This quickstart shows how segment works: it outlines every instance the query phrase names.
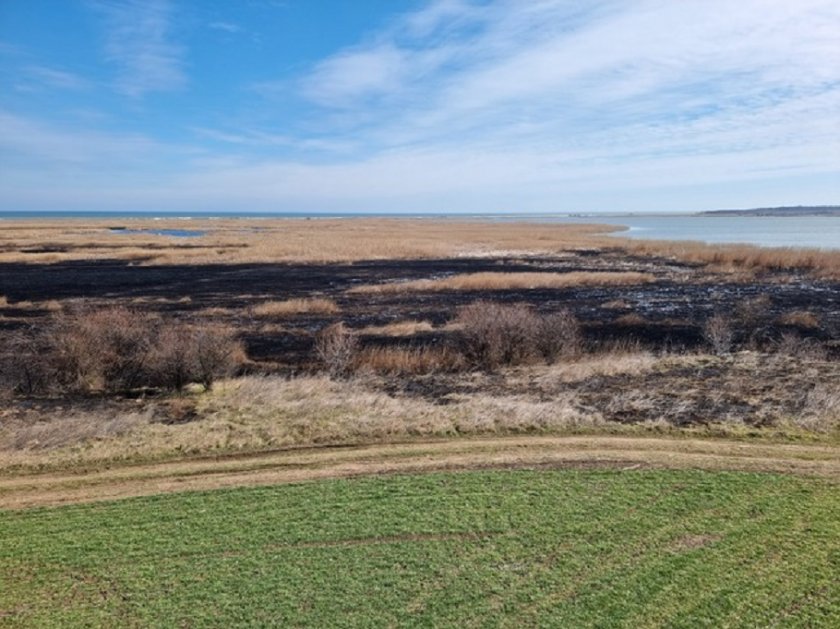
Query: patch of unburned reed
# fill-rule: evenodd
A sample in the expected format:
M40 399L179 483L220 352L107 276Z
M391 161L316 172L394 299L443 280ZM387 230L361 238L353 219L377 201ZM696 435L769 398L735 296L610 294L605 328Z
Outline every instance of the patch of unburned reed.
M492 272L459 274L443 278L427 279L359 286L349 289L350 293L378 294L417 291L474 291L547 289L594 285L605 286L619 286L643 284L652 282L656 279L652 274L637 272L570 272L566 273L546 272L522 272L518 273Z
M412 336L419 333L430 332L435 329L430 321L404 320L377 326L368 326L358 329L357 333L361 335L378 336L386 336L399 337Z
M779 323L783 325L801 328L804 329L818 329L820 326L820 322L816 315L808 311L797 310L785 313L779 317Z
M340 308L333 300L325 298L296 298L282 301L267 301L257 304L252 308L252 312L255 316L264 317L278 317L302 314L315 314L330 315L340 312Z
M680 261L705 265L716 270L735 273L747 271L808 271L819 277L829 279L840 279L840 251L830 251L815 249L791 248L768 248L745 244L708 244L700 242L652 241L623 239L621 248L636 255L669 257Z
M354 367L359 372L370 372L381 375L411 375L461 371L466 365L463 355L448 347L374 347L362 349L356 357Z

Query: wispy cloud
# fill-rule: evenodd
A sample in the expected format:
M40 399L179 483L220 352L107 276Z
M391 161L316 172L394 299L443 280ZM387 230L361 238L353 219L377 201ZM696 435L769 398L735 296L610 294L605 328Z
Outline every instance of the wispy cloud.
M51 88L57 89L78 90L83 89L89 86L89 82L79 75L69 72L50 67L39 65L31 65L23 69L23 79L27 84L36 83Z
M207 25L209 29L220 31L231 34L241 33L244 29L239 25L231 22L219 21L211 22Z
M186 82L183 59L184 49L172 40L171 33L172 8L167 0L97 0L91 5L104 16L106 28L105 51L108 59L118 67L116 90L130 97L140 97L149 92L170 90L182 87Z

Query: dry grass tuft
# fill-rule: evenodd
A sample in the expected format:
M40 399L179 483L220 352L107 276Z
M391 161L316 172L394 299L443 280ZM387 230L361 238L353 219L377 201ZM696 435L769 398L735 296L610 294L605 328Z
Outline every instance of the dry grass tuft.
M622 299L618 299L605 302L600 307L607 310L627 310L631 308L631 304L626 301Z
M794 423L801 427L814 431L827 432L840 428L840 390L835 386L824 383L818 383L807 395L802 413L794 417Z
M616 318L614 322L617 325L629 327L640 326L646 325L648 322L643 316L637 313L627 313Z
M391 336L396 337L411 336L419 333L430 332L435 329L430 321L405 320L378 326L369 326L356 330L360 335L381 336Z
M366 348L360 351L355 361L355 369L359 372L368 372L380 375L396 376L401 375L413 375L460 371L466 366L463 356L450 348L445 347L423 347L415 348L393 347L382 347Z
M478 273L460 274L438 279L425 279L409 281L357 286L349 290L350 293L397 293L411 291L470 291L540 289L563 288L592 285L616 286L633 285L654 282L655 278L652 274L636 272L570 272L566 273L546 272L526 272L516 273L494 272L482 272Z
M27 450L32 451L51 450L91 442L118 438L150 423L154 411L150 406L141 411L131 413L121 412L116 413L92 412L56 417L49 421L28 422L19 420L5 421L0 426L0 451L10 452Z
M783 314L779 319L779 323L783 325L792 326L804 329L818 329L820 326L820 321L813 313L806 311L793 311Z
M258 304L253 307L252 311L255 316L266 317L271 317L295 315L300 314L319 314L328 315L337 314L341 310L333 300L324 298L298 298L281 301L268 301Z

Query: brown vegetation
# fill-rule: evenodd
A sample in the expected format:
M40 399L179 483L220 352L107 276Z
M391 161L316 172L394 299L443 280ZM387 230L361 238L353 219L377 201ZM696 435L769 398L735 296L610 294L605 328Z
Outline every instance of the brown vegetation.
M279 317L300 314L314 314L329 315L338 313L340 310L338 306L332 299L320 298L298 298L281 301L270 301L262 302L254 306L252 311L255 316L266 317Z
M315 353L332 377L344 377L350 372L356 357L359 343L356 333L348 329L342 321L328 326L318 333L315 340Z
M430 332L435 328L430 321L404 320L377 326L367 326L356 331L361 335L382 336L391 336L398 337L411 336L425 332Z
M65 393L103 391L114 393L145 387L179 390L189 383L196 382L209 389L218 377L228 376L244 358L244 351L231 330L219 325L193 325L121 307L102 309L82 309L54 316L42 326L7 336L0 359L0 372L5 387L29 394L43 392Z
M570 272L566 273L534 272L507 273L503 272L482 272L480 273L461 274L437 279L428 279L359 286L351 288L348 293L397 293L407 291L475 291L494 290L562 288L591 285L620 286L654 282L656 277L648 273L630 272Z
M716 314L709 318L706 322L703 330L705 338L716 355L721 355L728 353L732 348L734 337L734 333L731 322L728 318L720 314Z
M667 257L684 262L706 265L725 272L741 271L758 272L801 271L810 271L823 278L840 279L840 251L826 251L815 249L777 248L767 248L744 244L709 244L698 242L655 241L621 239L621 247L627 251L638 255Z
M806 329L818 329L820 326L820 321L813 313L806 311L791 311L793 312L786 313L779 318L779 322L783 325L791 326Z
M354 365L355 370L360 373L370 372L375 374L394 376L443 373L463 371L466 365L464 358L461 353L447 346L437 347L371 347L362 349L355 358Z

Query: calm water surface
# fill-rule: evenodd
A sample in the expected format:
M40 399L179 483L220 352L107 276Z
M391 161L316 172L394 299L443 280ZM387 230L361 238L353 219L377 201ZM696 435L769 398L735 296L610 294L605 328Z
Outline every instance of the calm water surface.
M644 239L679 240L691 240L712 243L744 243L772 247L803 247L840 250L840 217L762 217L744 216L668 215L596 214L575 216L522 214L437 214L413 215L414 218L487 220L496 221L524 221L555 223L598 223L629 227L627 231L616 232L616 236ZM0 231L4 220L27 219L84 218L112 219L125 218L239 218L248 219L271 218L340 218L396 216L381 213L359 214L340 213L322 214L299 212L255 213L222 213L200 212L185 215L180 212L24 212L0 211ZM204 233L197 230L155 230L144 230L178 237L200 237ZM114 230L128 234L131 230Z
M616 232L616 236L642 239L703 241L709 243L743 243L771 247L801 247L840 250L840 217L762 217L740 216L652 216L612 215L608 216L565 217L543 217L531 219L547 222L615 224L628 227L628 231Z

